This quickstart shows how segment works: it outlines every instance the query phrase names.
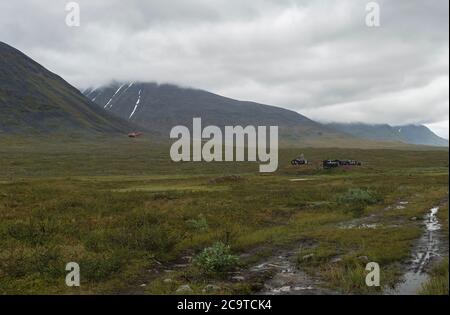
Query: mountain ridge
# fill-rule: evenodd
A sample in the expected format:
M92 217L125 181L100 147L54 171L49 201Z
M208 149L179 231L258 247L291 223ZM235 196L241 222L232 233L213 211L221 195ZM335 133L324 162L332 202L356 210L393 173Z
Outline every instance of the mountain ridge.
M405 126L351 124L320 124L296 112L284 108L247 101L236 100L199 89L182 87L171 84L163 84L140 82L114 83L95 89L87 89L81 92L56 74L50 71L18 50L0 41L0 130L0 134L53 134L57 133L74 134L123 134L137 129L154 134L167 135L174 126L179 125L191 126L193 117L201 117L203 125L229 126L268 125L276 125L280 127L280 141L291 144L309 146L347 146L356 147L366 143L366 140L423 145L448 146L448 141L437 136L424 126L409 125Z
M293 143L300 143L304 144L349 139L353 138L312 120L294 111L274 106L248 101L241 101L219 95L199 89L182 87L171 84L160 84L152 82L115 82L108 85L93 89L84 89L83 94L99 106L112 112L122 118L127 119L145 128L158 131L164 135L168 135L171 129L177 125L191 126L193 117L200 117L204 125L214 125L220 127L242 125L264 126L275 125L279 126L280 139Z
M173 84L149 82L112 82L94 89L90 88L83 91L84 95L101 107L144 128L168 135L171 128L177 125L191 126L193 117L201 117L203 125L215 125L221 127L228 125L236 126L259 125L278 125L280 129L280 139L291 144L314 145L318 143L322 145L330 146L329 142L345 146L347 141L352 146L364 145L369 140L376 142L385 142L403 144L442 146L448 146L444 139L438 137L427 128L418 130L405 125L396 129L405 128L408 132L403 135L398 135L394 127L387 125L374 125L375 130L370 130L369 125L359 124L322 124L312 120L294 111L279 107L248 101L242 101L223 96L199 89L179 86ZM381 132L382 136L373 137Z
M130 123L100 109L93 103L86 99L80 91L71 85L58 75L50 71L20 51L0 41L0 109L0 133L15 134L50 134L61 133L82 134L113 133L117 134L127 132L133 128Z
M345 123L329 123L327 125L344 133L351 134L363 139L378 141L394 141L417 145L424 145L445 147L449 147L449 141L438 136L424 125L414 124L392 126L388 124Z

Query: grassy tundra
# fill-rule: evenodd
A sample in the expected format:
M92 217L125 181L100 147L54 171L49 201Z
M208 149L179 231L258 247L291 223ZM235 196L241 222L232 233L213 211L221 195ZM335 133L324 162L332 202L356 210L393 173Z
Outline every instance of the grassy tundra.
M419 219L432 207L438 204L444 205L441 222L448 231L448 209L445 205L448 194L448 151L438 150L289 149L280 150L279 171L273 174L258 174L258 163L174 163L170 161L168 146L151 144L144 139L93 142L88 144L74 141L44 140L40 142L20 139L0 139L0 294L38 294L121 293L174 294L179 286L188 284L194 294L204 292L205 286L214 284L215 293L250 293L259 291L269 275L247 276L245 270L281 248L298 248L297 266L312 276L320 278L324 286L339 293L381 293L384 288L394 285L402 273L403 263L410 255L413 244L423 231ZM363 161L362 168L321 170L317 161L329 158L349 158ZM378 262L382 270L382 288L365 287L366 260ZM65 285L65 265L72 261L78 262L81 268L81 287L71 289ZM294 167L288 162L302 152L314 163L306 167ZM432 273L438 277L448 271L448 260ZM448 292L448 282L437 280L440 293ZM230 278L231 272L240 270L243 277L238 281ZM402 200L408 202L407 206L397 207ZM423 289L432 290L432 282Z

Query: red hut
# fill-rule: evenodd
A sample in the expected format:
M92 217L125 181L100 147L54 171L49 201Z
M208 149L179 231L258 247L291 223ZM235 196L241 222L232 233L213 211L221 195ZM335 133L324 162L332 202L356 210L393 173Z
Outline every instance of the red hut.
M136 138L141 136L144 134L141 132L132 132L128 134L128 137L132 138Z

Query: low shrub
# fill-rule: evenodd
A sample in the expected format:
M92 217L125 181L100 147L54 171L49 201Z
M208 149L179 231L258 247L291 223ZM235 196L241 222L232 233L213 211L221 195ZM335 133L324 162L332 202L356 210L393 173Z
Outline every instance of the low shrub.
M354 203L368 205L374 204L380 201L378 197L377 197L375 193L369 190L365 190L357 188L352 188L354 189L349 189L346 193L342 194L337 197L337 202L341 204L356 204Z
M223 242L217 242L212 246L204 249L201 253L196 256L194 261L197 266L205 272L219 273L227 271L234 267L238 261L238 257L231 254L231 249L229 245L225 245Z
M193 230L200 232L206 232L209 228L209 226L207 220L203 215L199 215L197 219L193 219L187 220L187 223L189 227Z

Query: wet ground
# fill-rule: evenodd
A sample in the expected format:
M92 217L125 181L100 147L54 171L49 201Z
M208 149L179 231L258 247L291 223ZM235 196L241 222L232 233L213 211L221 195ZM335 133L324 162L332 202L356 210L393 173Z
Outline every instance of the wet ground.
M321 281L317 278L313 278L297 268L296 258L298 258L299 250L284 251L280 251L274 256L268 258L264 261L250 268L250 273L256 274L265 273L269 273L273 275L265 282L262 290L255 293L265 295L321 295L338 294L336 292L326 289L321 286Z
M339 292L333 291L325 288L319 278L312 277L297 268L296 260L299 254L300 250L280 250L277 254L250 268L250 273L257 274L267 272L272 275L269 279L265 281L263 289L257 294L276 295L310 295L339 294ZM417 242L413 250L412 256L410 260L405 266L407 271L403 274L402 279L395 288L385 291L385 294L394 295L413 295L418 293L423 285L428 279L428 271L432 264L437 260L441 259L445 252L445 245L440 234L441 225L438 220L437 215L440 207L434 207L428 212L424 218L424 233ZM338 228L345 229L353 228L366 229L374 229L378 227L376 215L356 220L349 223L340 225ZM402 209L409 203L406 201L400 201L392 209Z
M254 294L269 295L329 295L340 294L340 292L325 288L324 284L319 277L313 277L298 269L297 258L301 257L302 248L314 246L315 244L303 243L292 249L280 249L268 257L247 269L230 273L230 281L239 282L251 279L264 279L262 288ZM440 207L434 207L424 216L424 233L417 242L413 250L412 257L405 265L406 272L403 274L401 282L393 289L386 290L383 294L392 295L413 295L418 293L422 286L428 279L428 272L431 265L446 253L444 248L449 248L440 234L441 226L437 217ZM376 215L372 215L364 218L357 219L338 225L338 229L375 229L381 226ZM387 208L386 210L401 209L407 205L408 201L400 201L395 205ZM190 259L185 263L171 266L176 269L189 267ZM241 255L248 258L254 254L248 253ZM144 288L140 286L140 292ZM163 270L167 272L172 270Z
M393 295L413 295L418 294L422 286L428 279L427 271L433 261L438 260L442 257L443 248L440 233L441 226L438 220L437 215L440 207L433 207L426 215L424 219L425 228L425 232L419 240L414 248L412 257L407 266L407 271L403 274L401 282L393 289L387 290L386 294Z

